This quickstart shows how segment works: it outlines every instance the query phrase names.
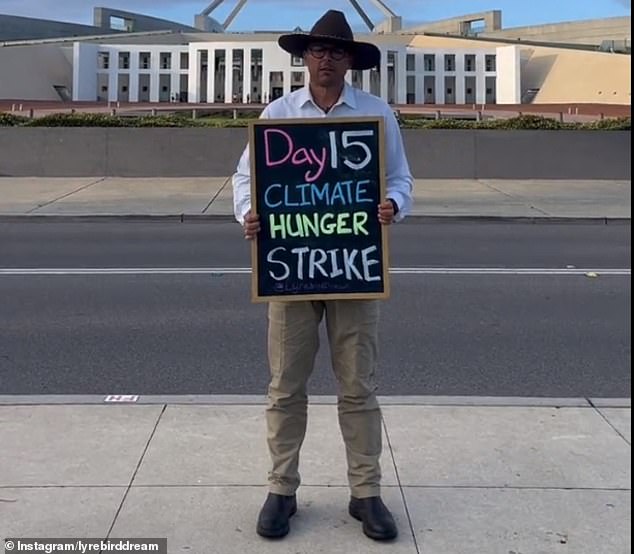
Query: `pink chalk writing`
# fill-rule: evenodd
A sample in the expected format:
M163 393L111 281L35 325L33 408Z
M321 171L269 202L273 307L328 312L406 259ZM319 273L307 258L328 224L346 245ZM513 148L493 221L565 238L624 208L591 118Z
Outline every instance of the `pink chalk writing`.
M273 128L264 130L265 162L268 168L284 164L290 161L293 165L298 166L306 165L311 166L306 172L304 176L306 182L314 182L321 176L325 169L327 160L327 149L323 146L320 153L311 148L296 148L292 138L289 134L282 130ZM281 150L280 154L284 153L277 159L273 159L272 151L274 144L275 140L276 151ZM311 173L312 166L316 166L315 172Z

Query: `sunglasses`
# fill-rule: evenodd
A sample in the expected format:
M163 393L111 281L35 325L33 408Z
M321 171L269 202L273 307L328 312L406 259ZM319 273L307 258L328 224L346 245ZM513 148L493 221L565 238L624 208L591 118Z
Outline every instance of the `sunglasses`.
M318 45L309 46L307 50L313 57L317 59L321 59L325 57L326 53L329 53L330 58L335 61L341 61L346 57L347 53L345 49L338 47L329 47Z

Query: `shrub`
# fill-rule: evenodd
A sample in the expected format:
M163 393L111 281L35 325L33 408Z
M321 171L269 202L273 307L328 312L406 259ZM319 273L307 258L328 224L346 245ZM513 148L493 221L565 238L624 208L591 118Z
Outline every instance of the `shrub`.
M631 130L631 117L621 117L619 118L611 118L590 122L583 125L584 129L593 130Z
M108 115L106 114L82 113L80 114L54 114L33 119L28 121L25 125L31 127L130 127L132 122L131 119Z
M34 119L30 119L9 113L0 113L0 126L59 127L82 127L197 128L217 128L246 127L258 114L239 111L237 119L233 119L231 114L213 115L193 119L186 113L151 116L128 116L88 113L62 114L54 114ZM631 130L631 117L625 117L600 120L588 123L563 123L556 119L533 115L523 115L508 119L489 119L481 121L470 119L430 119L418 116L408 117L403 115L398 119L401 127L411 129L453 129L552 130L574 129L591 130Z
M0 112L0 127L5 126L16 126L23 125L27 120L27 118L9 113Z
M559 130L563 128L567 128L567 124L564 124L558 120L546 117L531 115L522 115L514 118L496 120L495 128L499 129L520 130Z

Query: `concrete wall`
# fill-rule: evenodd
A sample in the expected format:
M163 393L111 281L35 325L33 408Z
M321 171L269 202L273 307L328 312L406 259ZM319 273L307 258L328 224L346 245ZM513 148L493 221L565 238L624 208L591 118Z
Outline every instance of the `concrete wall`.
M600 45L604 40L631 40L631 17L625 16L572 22L568 22L511 28L492 31L487 31L480 33L480 37L528 40L540 42L553 42Z
M73 50L73 87L72 92L74 101L88 99L94 101L97 97L98 93L97 86L97 74L91 63L92 60L97 58L99 46L95 44L75 42Z
M0 14L0 42L5 41L11 41L37 39L45 39L78 36L86 36L115 32L107 30L105 31L90 25L75 24L56 21Z
M485 29L478 33L479 37L545 42L600 45L605 40L612 40L616 41L631 40L631 17L629 16L547 24L507 28L502 28L502 15L499 10L467 15L408 28L403 32L422 32L445 33L465 36L469 21L484 20L485 24Z
M0 176L122 176L137 177L224 176L232 174L247 140L247 129L122 129L78 128L72 129L0 128ZM631 179L630 147L632 135L628 132L538 131L514 131L404 130L403 134L412 172L416 178L457 179L489 178L508 179Z
M122 10L98 7L95 7L93 12L94 26L103 30L109 30L111 26L111 17L116 17L125 20L128 27L126 31L131 32L156 31L164 30L183 31L188 31L197 32L196 28L171 21Z
M526 83L532 82L532 88L539 88L539 92L534 99L534 103L565 103L573 100L578 103L631 104L631 55L544 48L540 48L533 53L525 67L523 77ZM542 80L535 78L538 73L543 72L540 68L550 68L544 74Z
M423 32L446 33L460 35L465 35L468 29L468 24L473 21L483 21L486 31L494 32L502 27L502 12L499 10L491 10L493 11L482 12L460 16L455 18L451 18L406 28L403 32Z
M521 80L520 48L516 46L497 47L496 60L497 79L496 82L496 95L498 104L520 104L522 96Z
M0 46L0 99L41 100L61 101L60 97L56 91L53 85L66 86L70 94L73 84L73 69L65 48L58 46Z

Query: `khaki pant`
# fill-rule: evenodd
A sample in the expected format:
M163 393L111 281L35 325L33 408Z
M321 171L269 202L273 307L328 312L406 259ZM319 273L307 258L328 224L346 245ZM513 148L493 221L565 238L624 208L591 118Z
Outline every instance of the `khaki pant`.
M349 483L352 495L359 498L379 495L381 476L379 462L382 446L381 412L376 397L375 371L377 358L379 303L373 300L334 300L318 301L270 302L269 307L269 322L268 345L271 374L266 415L268 434L267 438L272 461L272 469L269 475L270 493L293 495L301 482L298 469L300 449L305 435L307 419L307 381L312 372L319 345L318 327L325 312L333 368L338 384L338 412L339 422L346 449Z

